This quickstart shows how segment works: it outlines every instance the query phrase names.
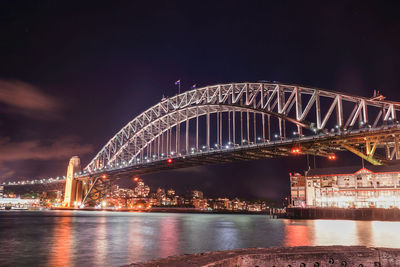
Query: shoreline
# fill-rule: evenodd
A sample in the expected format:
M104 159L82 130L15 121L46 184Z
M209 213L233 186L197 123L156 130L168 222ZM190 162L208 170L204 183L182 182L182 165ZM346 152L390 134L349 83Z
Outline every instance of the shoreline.
M259 215L270 215L269 211L261 211L257 212L247 211L237 211L215 210L211 211L198 209L194 208L171 208L157 207L153 207L149 209L137 209L127 208L115 209L111 209L103 208L105 209L87 208L64 208L58 207L60 208L50 208L50 210L59 210L82 211L99 211L122 212L137 212L160 213L178 213L201 214L226 214Z

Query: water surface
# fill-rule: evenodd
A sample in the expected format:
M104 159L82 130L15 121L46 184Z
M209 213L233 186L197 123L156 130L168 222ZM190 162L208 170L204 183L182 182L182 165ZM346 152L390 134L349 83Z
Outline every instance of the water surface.
M333 220L299 220L271 219L266 215L179 214L169 213L140 213L88 211L46 211L42 212L18 211L0 211L0 265L5 266L13 265L22 266L116 266L179 254L253 247L321 245L359 245L400 248L400 222Z

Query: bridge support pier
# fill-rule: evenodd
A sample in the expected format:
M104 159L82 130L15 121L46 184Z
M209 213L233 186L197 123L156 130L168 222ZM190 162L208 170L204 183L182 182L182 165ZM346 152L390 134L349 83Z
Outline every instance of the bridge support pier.
M71 207L75 206L79 201L79 204L82 200L82 182L75 179L75 173L77 173L81 171L80 157L75 156L70 159L67 170L67 174L64 197L64 207Z

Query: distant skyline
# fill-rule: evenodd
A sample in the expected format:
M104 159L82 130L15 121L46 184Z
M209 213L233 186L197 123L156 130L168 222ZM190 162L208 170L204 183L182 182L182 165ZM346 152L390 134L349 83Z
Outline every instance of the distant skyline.
M397 1L345 1L325 2L315 1L297 2L293 1L236 3L226 1L193 3L182 1L159 1L155 3L132 1L71 3L66 1L49 2L43 1L5 1L0 4L0 16L3 37L0 45L0 179L35 178L65 175L70 156L79 155L84 167L111 137L138 114L158 102L164 96L171 96L177 93L175 82L180 79L182 92L188 90L194 83L199 87L219 83L268 80L324 88L369 97L378 89L390 100L399 102L400 20L398 13L400 5ZM147 183L153 187L170 185L180 191L195 187L213 195L280 199L289 193L289 172L306 170L305 156L197 167L143 176ZM361 164L361 160L347 153L339 153L337 161L333 163L323 159L317 159L317 166L333 166Z

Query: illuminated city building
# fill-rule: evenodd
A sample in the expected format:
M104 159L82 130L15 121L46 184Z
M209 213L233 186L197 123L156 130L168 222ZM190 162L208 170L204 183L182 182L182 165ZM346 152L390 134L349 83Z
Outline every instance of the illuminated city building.
M219 198L215 200L213 204L213 209L218 210L232 210L232 205L231 201L227 198Z
M170 197L176 196L175 195L175 190L174 189L170 189L167 191L167 195Z
M161 188L157 188L156 194L157 204L158 205L165 205L166 196L165 191L165 189Z
M196 208L201 209L203 210L208 209L209 205L208 207L208 201L206 199L194 198L191 201L193 206Z
M261 211L261 204L255 203L256 204L252 204L248 205L247 211L248 209L248 211L257 212Z
M301 173L294 173L293 176L290 172L290 176L291 196L291 204L296 207L305 207L306 205L305 179L306 181L305 176L300 174Z
M0 209L4 209L8 207L14 209L29 209L35 207L39 207L40 204L40 200L38 199L30 199L12 198L0 198Z
M193 192L192 190L192 197L195 198L199 199L203 199L203 192L198 190L194 190Z
M305 176L296 173L290 176L291 182L291 206L298 207L330 207L353 208L366 208L370 207L383 208L400 208L400 165L390 165L388 166L368 166L363 168L357 167L326 168L320 169L312 169L306 172Z
M135 189L134 190L136 196L139 197L147 197L149 195L150 191L150 190L149 186L145 185L143 181L141 180L139 180Z

